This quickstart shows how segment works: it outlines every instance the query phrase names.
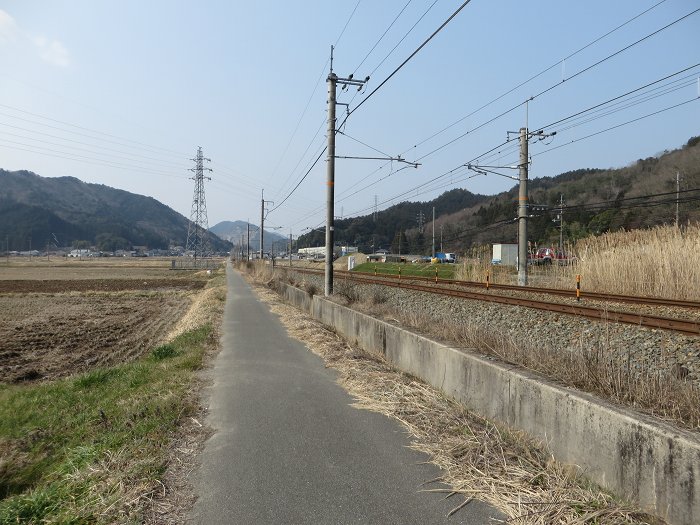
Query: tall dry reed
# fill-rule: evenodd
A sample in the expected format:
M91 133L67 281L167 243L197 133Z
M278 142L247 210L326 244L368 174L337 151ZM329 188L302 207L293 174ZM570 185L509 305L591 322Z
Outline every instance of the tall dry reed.
M700 300L700 225L693 225L681 229L673 226L659 226L652 229L614 232L595 237L590 237L580 240L575 246L578 262L575 266L560 268L560 276L572 283L576 274L582 275L582 288L592 291L693 300Z

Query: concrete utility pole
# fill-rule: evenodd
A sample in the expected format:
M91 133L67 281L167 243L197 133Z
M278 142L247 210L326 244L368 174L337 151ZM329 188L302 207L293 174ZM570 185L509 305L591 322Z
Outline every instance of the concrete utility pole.
M248 219L247 224L246 253L246 260L250 262L250 223Z
M261 219L260 223L259 246L259 257L262 262L263 259L263 250L264 228L264 210L265 206L264 195L264 190L261 190Z
M333 71L333 46L331 46L330 71L327 78L328 88L328 124L327 167L327 209L326 232L325 261L325 285L324 290L325 296L330 296L333 292L333 259L334 237L334 190L335 168L336 107L337 103L336 95L337 85L341 84L344 89L348 86L357 86L359 91L369 79L369 76L363 80L354 80L352 74L347 78L339 78Z
M264 246L263 242L264 238L264 222L266 213L265 204L274 204L274 201L268 201L264 200L264 190L261 190L261 210L260 241L259 247L260 255L260 260L263 260L264 256Z
M676 199L676 204L675 225L677 229L679 226L679 204L680 182L680 178L679 173L677 170L676 177L676 186L677 192Z
M527 128L523 127L519 131L520 148L519 167L519 186L518 209L518 285L522 286L526 286L528 282L528 269L527 265L528 261L527 244L527 217L528 209L527 205L528 197L527 189L528 175L528 135Z
M333 255L334 233L334 190L335 168L335 141L336 135L335 131L336 119L336 93L338 77L332 70L332 57L331 60L331 70L327 79L328 85L328 119L327 138L328 142L327 149L327 214L325 238L325 283L324 292L325 296L330 296L333 292ZM331 47L331 56L333 51Z
M431 257L434 258L435 256L435 208L433 205L432 212L432 252Z
M560 224L560 233L559 248L563 253L563 227L564 223L563 214L563 194L560 194L559 220Z
M556 132L546 133L542 130L534 132L529 132L527 127L523 127L517 132L508 132L508 135L518 133L520 144L520 156L518 165L519 175L518 179L519 183L518 212L518 285L525 286L528 284L528 251L527 222L529 210L527 185L529 164L528 147L529 139L534 138L541 140L556 135ZM514 178L493 171L484 166L477 166L467 165L468 168L483 174L492 173L510 178ZM511 168L511 166L501 166L500 168ZM489 166L488 168L497 168L497 166Z
M289 241L289 248L288 252L289 256L289 265L291 268L292 264L292 243L293 239L292 236L292 232L290 228Z

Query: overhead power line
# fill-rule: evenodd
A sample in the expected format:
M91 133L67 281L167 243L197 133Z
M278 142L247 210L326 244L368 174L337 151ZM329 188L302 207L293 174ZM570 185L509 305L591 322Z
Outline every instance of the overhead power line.
M414 57L443 29L448 25L450 21L456 17L462 10L465 7L469 4L471 0L465 0L458 8L415 50L397 67L375 88L356 105L353 109L348 112L340 126L337 126L337 129L341 129L349 117L356 111L380 89Z
M566 78L533 96L530 100L533 100L550 91L562 84L592 69L618 55L645 41L697 13L700 12L700 8L699 8L680 17L666 25L650 33L630 44L609 55L585 68Z
M622 28L668 0L661 0L661 1L629 19L602 35L596 38L585 45L525 80L466 115L460 118L438 131L414 145L413 149L436 137L484 109L498 101L558 66L563 62L573 57Z
M660 114L696 101L700 100L700 97L695 97L693 98L667 107L627 121L590 134L570 141L564 144L559 145L531 155L531 157L539 156L572 144L578 142L582 141L607 132L656 115Z
M404 6L389 25L368 52L357 67L353 70L353 74L357 72L371 54L383 39L399 18L410 4L412 0L408 0Z
M311 166L304 175L298 182L296 185L282 201L276 206L271 209L268 213L274 211L280 207L296 190L300 185L306 178L321 158L325 152L326 152L327 148L323 148L323 149L318 156Z
M56 123L62 124L68 126L85 131L134 144L143 147L140 149L147 148L153 150L159 150L178 155L187 156L180 152L157 146L152 145L111 134L100 131L42 115L4 104L0 104L0 106L8 109ZM34 122L26 119L20 119L24 120L56 129L62 129L57 127L49 126L46 124ZM13 118L20 118L15 116L4 114L1 115ZM71 132L80 135L82 134L75 132ZM137 147L135 146L126 146L129 147Z
M481 128L516 110L528 102L534 100L543 95L553 90L567 82L585 73L606 62L612 58L626 51L699 12L700 8L695 10L648 34L632 43L612 53L592 64L582 69L570 76L558 82L530 97L527 100L515 105L495 116L439 146L416 160L422 160L438 152L462 139L468 135ZM493 102L492 101L459 120L455 124L474 114ZM441 133L442 131L417 144L422 144ZM520 86L516 86L517 87L502 96L505 96ZM503 97L494 98L494 101ZM451 125L443 130L450 129ZM539 74L532 77L536 78Z

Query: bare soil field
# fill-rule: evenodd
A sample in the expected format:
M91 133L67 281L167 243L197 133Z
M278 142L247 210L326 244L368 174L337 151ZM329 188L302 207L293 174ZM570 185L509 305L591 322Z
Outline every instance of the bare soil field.
M82 259L61 257L41 258L12 257L8 259L0 257L0 281L5 280L73 280L96 279L190 279L193 271L170 271L172 258L162 257L134 258L130 257L98 258L88 258Z
M132 261L98 265L69 263L62 266L27 263L4 266L0 270L0 382L22 382L54 379L135 359L161 343L189 308L196 292L206 285L206 272L175 272L170 270L169 262L161 260L159 264L150 260L146 263Z

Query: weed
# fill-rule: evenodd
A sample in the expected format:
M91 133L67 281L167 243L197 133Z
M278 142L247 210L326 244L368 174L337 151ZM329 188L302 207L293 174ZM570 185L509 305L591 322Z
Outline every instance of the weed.
M145 359L111 368L96 370L78 377L32 385L4 385L0 390L0 450L3 460L0 464L0 525L22 523L113 523L138 522L140 510L147 504L166 466L165 457L169 440L183 416L192 413L196 404L189 394L193 380L192 370L201 368L206 349L217 342L211 325L205 325L181 335L168 344L158 347Z
M178 354L175 348L172 344L166 344L157 347L152 351L151 355L154 360L158 361L174 357Z
M304 283L304 288L307 294L311 297L318 294L319 290L318 286L313 283L307 281L305 282Z
M83 389L106 383L115 375L116 371L113 369L99 369L78 377L75 381L75 387Z
M345 298L348 304L352 304L360 301L362 297L359 288L354 284L343 281L335 282L334 293L339 296Z

